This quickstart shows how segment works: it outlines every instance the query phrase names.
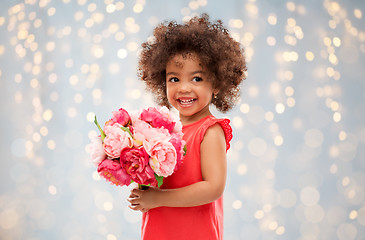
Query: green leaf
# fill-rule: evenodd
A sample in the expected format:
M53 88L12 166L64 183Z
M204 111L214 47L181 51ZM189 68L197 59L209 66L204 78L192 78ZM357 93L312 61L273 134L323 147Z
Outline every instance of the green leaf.
M185 144L183 149L184 153L183 155L185 156L187 151L187 148Z
M101 136L102 143L103 141L104 143L104 139L106 136L99 124L97 120L96 115L94 121L94 122L98 128L100 132Z
M163 177L162 176L158 176L156 173L154 174L156 179L158 183L158 187L160 187L163 183Z
M128 132L133 139L132 133L131 133L129 128L127 127L123 127L123 126L120 128L124 131Z

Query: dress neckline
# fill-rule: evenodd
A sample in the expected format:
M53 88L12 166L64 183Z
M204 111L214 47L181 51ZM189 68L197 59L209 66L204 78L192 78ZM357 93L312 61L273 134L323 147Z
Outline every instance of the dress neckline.
M182 128L186 128L192 126L201 122L205 120L206 119L210 118L214 118L214 117L213 115L209 115L205 117L204 117L199 120L196 121L192 123L187 124L182 126Z

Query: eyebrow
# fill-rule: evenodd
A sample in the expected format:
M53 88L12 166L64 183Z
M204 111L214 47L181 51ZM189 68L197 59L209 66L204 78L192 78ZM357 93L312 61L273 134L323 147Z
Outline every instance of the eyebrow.
M206 72L199 70L197 71L191 72L190 75L194 75L200 73L200 74L204 74ZM173 75L178 75L178 73L176 72L168 72L167 71L166 76Z

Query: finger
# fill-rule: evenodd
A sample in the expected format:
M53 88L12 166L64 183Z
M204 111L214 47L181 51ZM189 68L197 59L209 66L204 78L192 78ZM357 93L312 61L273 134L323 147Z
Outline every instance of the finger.
M129 196L129 198L139 198L139 196L135 194L131 193Z
M136 209L137 207L138 206L128 205L129 208L135 211L138 211L138 209Z
M132 190L131 193L139 196L139 195L144 191L137 188L136 188Z
M137 211L141 211L143 208L141 206L137 204L138 205L129 205L128 207L133 210Z
M127 198L127 201L134 205L138 204L138 198Z

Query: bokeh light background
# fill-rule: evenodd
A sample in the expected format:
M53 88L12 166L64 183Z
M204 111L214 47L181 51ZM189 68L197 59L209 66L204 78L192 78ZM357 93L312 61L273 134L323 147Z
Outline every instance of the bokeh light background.
M154 26L161 21L175 19L180 22L203 12L209 13L212 19L222 19L234 38L245 46L248 65L248 77L242 87L242 98L235 108L227 115L232 121L234 136L228 156L229 171L225 197L225 240L250 239L298 239L302 240L327 239L365 239L365 20L365 2L361 0L313 0L307 1L261 0L221 1L203 0L181 1L146 1L28 0L24 1L0 1L0 97L1 105L0 230L0 239L108 239L139 239L141 214L127 208L128 188L117 188L99 178L88 158L87 146L90 136L97 134L92 120L95 113L101 122L106 121L112 111L120 107L130 110L155 105L136 75L136 66L140 44L150 38Z

